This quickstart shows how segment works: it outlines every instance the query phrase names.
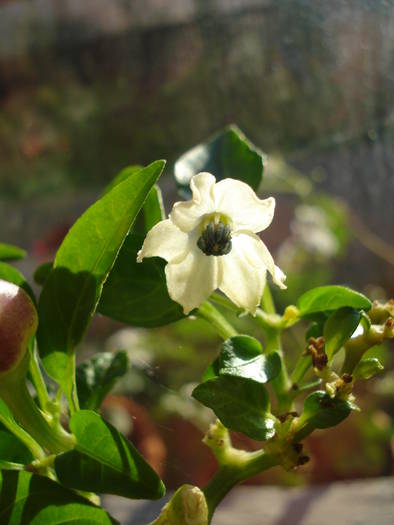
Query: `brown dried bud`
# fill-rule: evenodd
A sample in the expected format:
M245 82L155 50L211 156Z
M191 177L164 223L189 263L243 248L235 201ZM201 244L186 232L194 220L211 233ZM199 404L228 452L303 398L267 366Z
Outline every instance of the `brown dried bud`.
M303 355L312 355L312 361L313 367L319 369L317 370L322 370L326 367L328 362L328 358L325 352L325 344L324 337L315 338L311 337L308 342L307 348Z
M38 322L38 316L34 305L28 294L21 288L9 282L0 279L0 374L8 371L16 367L25 354L30 339L34 334L37 328Z

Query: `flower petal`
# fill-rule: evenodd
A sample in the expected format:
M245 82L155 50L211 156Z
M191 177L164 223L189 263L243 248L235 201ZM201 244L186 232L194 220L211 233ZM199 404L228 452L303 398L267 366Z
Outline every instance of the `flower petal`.
M187 233L194 229L201 221L201 217L206 214L215 211L214 200L214 188L216 180L214 176L206 172L202 172L192 177L190 184L193 196L192 200L175 203L169 217L178 228Z
M231 179L224 179L216 184L214 188L214 193L216 205L216 211L224 214L232 219L234 230L248 230L256 233L266 229L272 221L275 207L275 200L272 196L263 200L258 198L250 186L240 181Z
M182 305L185 314L198 307L206 300L217 287L218 281L218 270L217 257L204 255L196 246L196 249L191 250L181 262L169 262L165 269L168 291L171 298Z
M286 276L279 267L275 265L274 261L268 249L261 239L255 234L251 232L244 231L233 234L232 243L238 250L243 252L245 257L252 266L266 268L271 273L274 283L284 290L286 287L284 283Z
M170 262L184 258L189 247L189 236L180 230L173 224L171 220L167 219L156 224L148 233L141 248L137 255L137 262L142 262L142 258L149 257L158 256Z
M220 272L221 279L219 283L219 287L231 300L236 305L247 310L254 316L260 302L266 280L266 268L262 265L256 266L246 257L243 249L235 242L230 253L219 258Z

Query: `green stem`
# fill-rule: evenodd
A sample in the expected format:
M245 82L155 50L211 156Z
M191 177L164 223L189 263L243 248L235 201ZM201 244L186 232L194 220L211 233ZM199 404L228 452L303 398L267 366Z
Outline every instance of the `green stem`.
M291 382L293 385L296 384L298 385L301 381L311 366L312 364L312 360L311 356L301 356L298 361L295 367L291 376Z
M62 452L73 448L75 440L73 436L65 431L58 421L55 421L52 416L41 411L36 404L30 394L26 385L25 378L11 372L2 377L0 383L0 395L16 418L29 434L44 448L54 453Z
M48 403L50 401L47 389L41 371L39 364L36 346L34 346L31 351L31 356L29 364L29 369L31 376L37 395L39 403L41 408L45 410Z
M262 451L255 453L249 453L250 457L241 465L235 465L221 466L215 475L203 489L204 494L207 502L209 513L209 523L211 523L212 517L216 508L233 487L245 480L263 471L280 464L280 459L278 455L274 454L267 454Z
M277 399L278 405L277 409L279 413L286 412L292 409L293 401L293 397L291 394L292 383L289 378L287 369L283 354L281 340L281 333L280 329L267 325L264 316L256 315L256 321L263 329L265 336L265 353L268 354L276 351L281 361L280 373L272 380L272 385ZM274 303L268 284L266 284L261 303L263 308L267 314L276 314Z
M196 313L197 316L205 320L210 323L217 332L224 340L231 337L238 335L237 331L234 328L214 306L206 300L199 308Z
M34 458L42 459L41 458L45 457L45 453L39 444L26 431L17 424L15 420L5 417L0 411L0 422L15 436L29 449Z
M372 347L383 343L385 339L390 339L394 338L394 324L386 321L386 323L381 325L371 325L364 333L359 336L349 340L345 345L346 357L341 374L346 373L352 374L355 367L359 362L366 351Z

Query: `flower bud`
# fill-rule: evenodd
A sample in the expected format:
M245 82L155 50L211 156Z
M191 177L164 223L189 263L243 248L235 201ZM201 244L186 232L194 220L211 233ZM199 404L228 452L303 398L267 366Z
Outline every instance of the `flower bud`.
M203 492L196 486L185 484L179 488L169 502L164 506L160 515L151 525L208 525L208 507Z
M34 305L30 297L23 289L16 285L0 279L0 375L13 369L20 363L26 352L30 338L34 335L38 324L38 316Z

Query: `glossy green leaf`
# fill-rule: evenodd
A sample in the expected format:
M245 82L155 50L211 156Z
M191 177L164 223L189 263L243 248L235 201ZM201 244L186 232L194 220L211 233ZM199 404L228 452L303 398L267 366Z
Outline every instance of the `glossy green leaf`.
M158 257L144 259L142 263L136 263L137 253L143 242L143 236L131 232L127 237L116 261L113 269L104 285L100 301L97 310L104 315L127 324L135 326L153 327L167 324L180 319L184 317L182 307L171 299L168 294L164 269L166 262Z
M40 323L38 333L39 350L45 369L50 376L59 382L69 397L72 388L73 370L72 361L75 348L82 338L94 313L101 294L103 284L111 270L126 236L151 188L160 175L164 167L164 161L157 161L140 171L134 173L114 187L89 208L79 219L70 230L59 249L55 259L54 266L44 284L39 302Z
M107 194L110 191L116 186L120 183L126 180L129 176L134 175L139 172L143 169L143 166L139 165L131 165L133 166L128 166L122 169L111 181L105 188L103 192L103 195Z
M26 251L16 246L0 242L0 260L18 260L24 258L26 255Z
M17 269L10 265L4 262L0 262L0 279L10 282L24 289L32 299L34 304L36 304L36 300L32 289L28 283L25 278Z
M0 460L24 464L28 464L34 459L31 453L27 447L18 439L11 433L4 429L0 429Z
M116 353L107 352L95 354L89 361L82 363L77 367L76 374L77 389L80 406L82 408L96 410L99 408L104 398L114 385L117 379L125 374L128 368L128 359L126 351L120 351Z
M345 307L349 307L357 309L363 309L368 310L371 306L370 300L362 294L346 287L335 285L330 286L323 286L312 289L303 294L299 299L297 305L302 317L308 316L315 313L330 311Z
M240 432L254 439L261 440L266 440L271 438L275 433L274 420L270 412L270 404L268 392L263 385L257 382L240 377L222 376L203 382L195 388L192 395L200 402L204 405L212 409L225 426L232 430Z
M220 358L218 357L206 368L203 374L202 378L202 382L209 381L207 380L213 379L219 376Z
M38 285L43 286L51 271L53 267L53 261L49 261L44 263L43 263L36 268L34 272L33 277L34 280Z
M221 131L205 143L199 144L181 156L175 164L174 170L175 178L183 196L186 197L190 196L189 184L193 175L205 171L212 173L218 181L227 178L238 179L250 185L256 191L262 181L263 171L263 153L251 143L237 127L233 125Z
M117 521L110 517L103 509L92 504L87 500L46 477L36 475L26 472L17 472L3 469L0 473L0 523L6 525L64 525L68 524L79 525L119 525Z
M255 338L244 335L240 335L228 339L223 343L219 363L219 376L228 376L241 377L253 380L260 383L266 383L271 380L279 374L281 366L280 356L274 352L267 356L262 354L263 349L261 345Z
M81 410L73 415L70 420L70 427L76 438L77 442L74 450L58 455L55 461L55 469L60 482L67 487L82 490L103 493L114 494L130 498L158 499L164 495L164 485L153 469L147 463L131 443L97 413L89 410Z
M345 419L353 410L357 410L357 406L348 401L330 397L325 391L316 391L309 395L305 400L302 414L298 419L297 426L298 430L294 437L295 441L299 441L308 435L314 430L327 428L335 426Z
M349 307L344 307L331 313L325 324L323 333L325 340L325 349L329 362L335 354L353 334L359 324L361 317L360 311Z

